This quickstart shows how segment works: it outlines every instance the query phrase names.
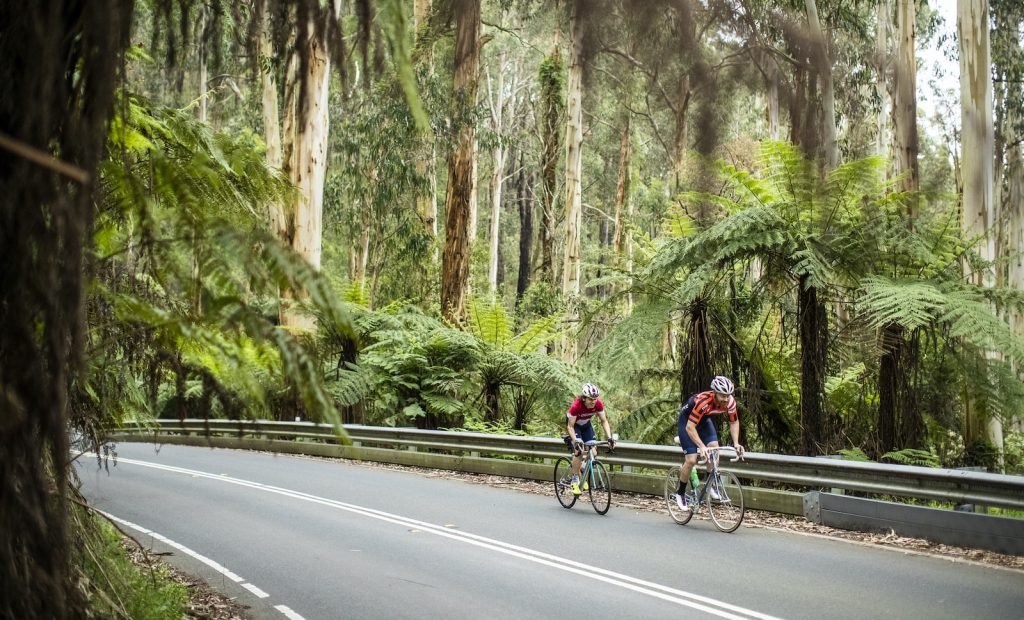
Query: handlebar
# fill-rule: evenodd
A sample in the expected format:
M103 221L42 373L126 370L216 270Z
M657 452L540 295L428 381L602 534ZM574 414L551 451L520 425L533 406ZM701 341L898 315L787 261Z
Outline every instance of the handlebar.
M709 453L713 451L716 452L720 452L724 451L732 454L733 458L729 459L732 463L743 459L743 456L739 455L734 446L727 446L710 447L706 447L706 449ZM678 435L674 437L674 441L677 445L680 444L680 439ZM698 464L703 464L707 462L706 458L705 460L698 460Z
M716 448L710 447L706 448L708 453L714 452L719 453L724 452L732 454L733 458L729 458L730 462L736 462L744 459L739 455L735 448L731 446L721 446ZM698 464L703 464L707 463L707 459L703 460L698 460Z

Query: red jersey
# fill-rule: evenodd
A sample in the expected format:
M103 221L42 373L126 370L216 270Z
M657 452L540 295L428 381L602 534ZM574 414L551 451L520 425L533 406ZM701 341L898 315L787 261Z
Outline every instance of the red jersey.
M732 395L729 395L727 403L725 407L719 407L715 400L713 391L705 391L697 394L691 397L683 407L680 413L680 417L688 416L688 420L696 424L700 423L703 418L714 415L720 415L727 412L729 421L733 422L737 420L737 407L735 399Z
M596 414L604 411L603 404L600 399L595 399L593 406L589 408L585 405L581 397L577 397L570 406L567 413L568 417L576 417L576 425L582 425L588 423L592 417Z

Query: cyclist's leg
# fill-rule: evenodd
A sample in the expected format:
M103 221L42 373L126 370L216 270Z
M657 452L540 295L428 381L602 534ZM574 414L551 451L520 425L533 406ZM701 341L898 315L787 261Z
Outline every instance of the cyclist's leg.
M689 417L681 417L677 422L680 447L684 452L685 457L679 471L679 486L677 492L681 494L685 489L686 484L689 479L691 471L697 460L697 446L689 436L685 427Z
M704 444L710 448L719 447L719 440L716 428L710 417L705 417L698 426L697 430L699 436ZM706 472L710 473L710 458L705 466Z
M581 425L574 425L574 429L576 436L576 440L583 442L592 441L595 439L595 432L591 423L589 421ZM574 476L579 476L582 462L582 454L574 454L572 472Z

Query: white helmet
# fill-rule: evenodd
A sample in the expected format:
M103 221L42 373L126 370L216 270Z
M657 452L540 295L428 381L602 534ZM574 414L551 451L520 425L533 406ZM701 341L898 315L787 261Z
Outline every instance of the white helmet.
M711 390L712 390L718 393L729 395L733 394L734 390L734 385L732 381L726 377L722 376L715 376L711 383Z
M591 383L585 383L582 388L582 395L585 397L595 399L598 397L599 393L597 386Z

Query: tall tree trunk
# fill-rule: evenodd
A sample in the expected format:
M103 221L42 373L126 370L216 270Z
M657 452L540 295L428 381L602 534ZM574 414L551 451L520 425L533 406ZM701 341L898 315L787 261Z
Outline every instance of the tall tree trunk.
M530 282L531 249L533 237L533 202L529 188L533 187L533 175L527 176L523 163L523 155L520 153L520 159L517 185L517 202L520 219L519 265L516 295L517 302L521 300Z
M876 141L875 150L876 154L888 160L890 145L889 125L890 121L888 78L890 64L889 48L891 9L891 0L881 0L876 9L876 26L875 59L876 74L875 93L880 103L879 110L876 120Z
M204 3L200 9L200 19L198 29L199 42L198 51L199 70L198 85L199 95L198 118L200 122L207 123L207 106L208 102L207 87L208 78L207 57L207 8Z
M293 108L288 111L294 114L294 120L291 124L292 135L288 173L297 193L292 215L292 246L294 251L316 269L320 268L322 244L322 220L323 192L326 173L329 124L328 102L330 62L326 42L318 35L314 16L310 15L299 27L305 30L298 53L304 56L298 67L305 69L305 76L293 86L297 92ZM312 318L298 312L296 306L286 305L283 315L283 323L288 326L314 328ZM304 296L305 292L296 292L297 296Z
M838 167L840 162L835 112L835 100L831 58L828 52L826 39L820 23L815 0L805 0L805 4L809 26L813 40L812 49L812 59L817 70L818 78L821 82L821 90L820 97L822 118L820 132L825 160L825 171L831 171Z
M916 192L919 187L918 142L916 92L916 56L915 39L916 19L915 0L897 0L897 61L895 67L895 97L893 114L895 130L896 173L905 176L900 185L900 190L906 192ZM913 198L908 202L908 217L912 223L917 211Z
M901 177L899 190L907 193L907 220L909 229L913 229L917 210L915 206L919 184L916 90L916 54L915 41L916 15L915 0L897 0L897 56L894 75L895 95L893 105L895 170ZM919 424L912 421L921 415L906 374L912 370L906 348L907 344L903 327L892 322L883 328L881 338L883 351L879 367L879 414L878 433L880 453L907 447L906 442L918 443L916 439L899 432L900 428L918 428ZM884 125L880 125L880 145L884 132Z
M623 261L623 250L624 230L627 223L624 214L629 197L630 185L631 129L631 115L627 106L623 114L620 142L619 161L616 185L614 220L613 243L612 242L616 266L621 265Z
M673 168L674 186L677 191L681 190L685 178L688 146L689 142L687 120L691 95L690 74L684 74L680 79L678 90L678 100L675 115L675 125L673 146L674 150L673 157Z
M86 618L96 611L87 604L88 587L73 558L83 556L80 537L70 535L69 434L70 392L79 382L84 354L88 349L85 302L93 243L92 234L100 178L97 169L108 143L109 121L115 110L115 91L122 82L123 52L128 44L134 2L127 0L86 1L35 0L23 3L0 2L0 80L0 129L3 145L0 150L0 343L0 618ZM101 423L97 413L80 412L79 422Z
M767 105L768 133L768 138L773 141L781 139L780 118L779 82L780 78L774 60L771 60L769 67L771 67L768 82Z
M437 194L436 171L436 153L433 142L433 135L419 143L418 154L415 166L417 176L427 180L427 188L416 191L415 202L416 212L423 224L425 233L433 240L437 235ZM413 9L415 38L417 44L419 44L431 12L432 0L414 0ZM424 60L432 66L433 60L432 54L427 53ZM433 254L433 261L437 260L436 248Z
M492 152L493 166L490 184L492 215L490 234L488 284L491 295L496 294L498 279L498 264L500 240L500 226L501 204L505 167L506 151L501 139L503 128L503 114L506 102L505 85L506 55L504 51L499 54L496 82L496 92L491 93L491 79L488 71L488 102L490 106L493 129L498 138Z
M570 12L570 51L567 86L566 162L565 181L565 223L566 227L562 285L562 291L569 304L569 320L575 322L579 316L578 297L580 293L580 241L582 222L582 143L583 139L582 112L582 60L584 30L583 25L584 13L583 0L572 0ZM562 351L565 360L576 361L575 338L567 336Z
M469 202L469 241L471 245L475 243L478 237L479 215L478 190L478 172L479 150L479 139L475 135L471 150L471 184ZM479 103L474 102L474 107Z
M541 65L539 72L541 128L543 145L541 163L541 189L540 256L539 281L554 285L554 249L555 221L554 212L557 187L556 176L560 138L560 122L564 106L562 88L565 74L557 44Z
M625 313L627 316L632 313L633 305L632 285L633 283L632 275L633 271L633 246L632 235L626 234L624 243L626 260L625 264L627 273L630 274L627 280L626 285L630 292L627 292ZM626 199L626 217L628 223L633 221L634 208L633 201Z
M803 454L811 456L818 455L828 448L830 433L824 405L824 388L826 375L828 326L825 307L818 297L818 289L807 286L808 275L800 278L798 286L798 317L801 354L800 415L801 433L801 449Z
M994 209L993 200L994 135L989 29L989 13L987 0L958 0L958 38L960 46L961 125L962 129L961 150L961 164L963 188L962 209L963 216L962 227L967 238L973 241L984 260L994 259L994 242L991 233ZM965 440L969 447L984 438L998 450L1002 451L1002 428L998 417L985 409L982 400L969 397L966 410ZM977 284L992 285L991 275L968 273L969 277Z
M264 14L260 17L261 23L259 45L259 66L261 89L261 105L268 166L276 170L282 169L282 145L277 84L274 70L271 64L274 55L271 42L270 18L264 6ZM290 245L291 241L289 235L284 203L275 201L269 205L269 217L271 230L276 238Z
M452 117L460 120L456 149L449 161L448 184L446 203L445 244L442 259L441 304L442 316L451 323L461 323L464 314L468 287L470 251L469 242L470 206L473 181L473 150L476 143L475 126L468 118L468 109L475 104L478 84L477 70L480 21L480 0L455 0L456 30L453 70Z

